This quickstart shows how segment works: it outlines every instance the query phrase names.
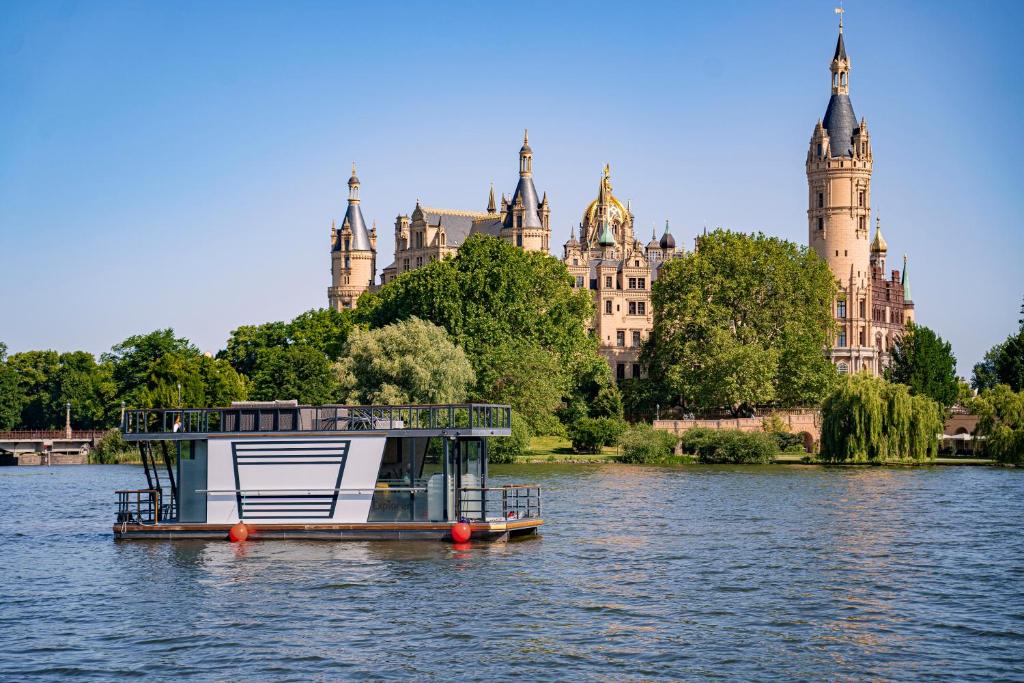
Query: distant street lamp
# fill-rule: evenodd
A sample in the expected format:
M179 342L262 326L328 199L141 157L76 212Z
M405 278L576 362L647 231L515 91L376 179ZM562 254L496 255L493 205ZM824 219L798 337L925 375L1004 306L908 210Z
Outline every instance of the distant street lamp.
M177 382L178 402L179 409L182 405L182 399L181 395L182 389L180 382L178 384Z
M66 404L66 414L65 435L66 439L71 439L72 435L70 417L71 403L69 400Z

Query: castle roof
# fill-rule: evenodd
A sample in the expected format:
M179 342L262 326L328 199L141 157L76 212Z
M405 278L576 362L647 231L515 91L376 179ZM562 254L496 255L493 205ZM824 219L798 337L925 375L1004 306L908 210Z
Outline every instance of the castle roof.
M418 207L425 223L431 226L444 228L446 239L446 246L457 247L461 245L471 233L481 231L473 228L475 223L486 222L501 223L488 213L423 207Z
M830 137L831 157L852 156L853 152L853 145L852 138L859 126L849 96L845 94L833 93L830 98L823 121L823 125Z
M521 176L509 204L509 210L506 216L505 227L513 227L513 211L518 199L522 200L524 210L523 215L522 228L541 228L542 224L539 212L540 203L538 199L532 176Z
M836 48L834 55L833 60L842 60L849 61L847 55L842 31L840 28Z

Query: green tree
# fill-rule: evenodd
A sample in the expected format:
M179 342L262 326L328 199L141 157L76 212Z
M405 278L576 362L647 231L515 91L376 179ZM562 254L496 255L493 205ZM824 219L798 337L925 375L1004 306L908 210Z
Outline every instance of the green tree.
M830 462L868 462L875 463L898 462L920 462L935 459L938 449L938 437L943 427L941 408L938 403L922 395L912 396L907 387L864 374L848 376L825 401L822 408L821 458Z
M346 401L351 403L389 405L417 403L434 404L454 403L465 400L475 381L473 369L464 352L453 343L444 329L429 322L414 317L373 330L353 329L345 354L337 365L338 378Z
M267 348L258 352L250 379L249 394L253 400L296 400L303 405L320 405L337 401L338 385L335 373L325 355L316 349L306 346L291 346L285 348L275 347Z
M1015 392L1007 385L1001 384L992 389L984 392L975 400L975 409L980 418L974 435L984 437L982 449L988 455L1001 462L1020 465L1024 463L1024 392Z
M1003 342L992 347L984 356L983 360L974 365L971 384L976 391L980 392L993 388L1000 383L996 367L996 363L1003 350Z
M25 397L19 385L18 375L14 368L10 365L7 359L7 345L0 341L0 431L11 430L19 424L21 417L21 410Z
M328 308L311 310L301 314L292 320L287 327L288 337L292 343L311 347L323 352L331 362L338 360L344 353L348 338L353 328L351 311L339 311Z
M949 344L928 327L915 325L911 322L892 347L892 363L885 371L885 377L890 381L906 385L914 395L927 396L946 408L952 406L957 398L959 389L956 374L956 360Z
M131 336L113 347L110 352L103 354L102 360L111 365L113 378L120 397L130 405L147 405L146 401L151 399L156 388L152 383L156 363L169 353L181 357L196 357L200 355L199 350L186 339L175 336L173 329L168 328L143 335ZM170 372L170 365L164 365L161 372ZM161 400L160 405L175 405Z
M285 349L290 345L288 325L283 322L270 322L258 325L244 325L237 328L230 333L227 343L226 348L218 352L217 357L227 361L238 372L252 378L256 365L258 355L263 351L270 349Z
M558 355L535 344L523 341L513 341L505 344L496 345L484 351L476 364L476 387L473 392L474 399L481 402L508 403L516 410L516 419L524 422L532 433L546 435L564 433L555 414L568 390L568 384Z
M58 366L47 381L49 395L44 408L47 423L52 426L62 426L65 421L65 405L71 403L72 424L75 428L92 429L107 427L116 422L119 410L115 405L117 401L117 389L112 376L112 368L108 365L98 364L92 353L77 351L60 354Z
M8 359L8 365L17 375L20 392L22 396L21 406L20 427L28 429L46 429L58 427L50 421L51 416L47 406L50 400L50 379L56 372L59 367L59 355L56 351L46 350L44 351L29 351L13 354ZM60 421L60 426L63 426L63 416Z
M415 316L444 328L456 344L464 349L482 383L475 392L481 396L495 387L490 383L495 371L507 366L504 360L509 349L541 350L558 358L557 379L550 381L565 388L567 404L587 404L610 379L607 363L597 354L597 342L586 330L594 311L589 291L575 290L565 265L549 255L523 250L491 236L475 235L466 240L454 258L439 260L394 279L376 292L362 294L355 312L356 321L376 329ZM527 420L542 432L549 431L551 423L540 416L535 407L548 404L550 383L521 377L514 380L518 387L539 392L517 402ZM534 353L529 363L547 365L550 360ZM496 372L510 380L508 373Z
M701 238L698 249L662 266L653 288L654 326L649 344L644 346L644 358L656 393L689 408L729 407L737 415L745 405L770 404L785 407L818 404L836 381L836 371L823 354L835 329L831 309L837 291L834 277L828 267L811 249L760 234L746 235L719 229Z

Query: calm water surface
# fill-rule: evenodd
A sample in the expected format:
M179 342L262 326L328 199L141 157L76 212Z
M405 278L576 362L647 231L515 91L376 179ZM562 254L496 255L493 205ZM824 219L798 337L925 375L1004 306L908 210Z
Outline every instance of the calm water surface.
M828 470L809 467L659 468L520 466L499 471L511 479L544 485L547 525L541 539L458 550L442 543L216 542L115 542L110 535L114 488L139 488L142 469L128 466L0 469L0 679L117 679L134 677L268 680L409 679L669 680L692 679L862 680L867 679L962 680L1024 679L1024 471L972 468Z

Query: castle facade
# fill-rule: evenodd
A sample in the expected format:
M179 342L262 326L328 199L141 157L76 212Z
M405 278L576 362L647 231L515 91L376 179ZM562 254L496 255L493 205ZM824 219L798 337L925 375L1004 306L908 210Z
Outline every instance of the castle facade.
M831 95L824 117L814 125L805 164L808 187L808 244L828 264L840 287L832 309L839 330L826 353L842 373L866 370L879 375L889 363L892 346L915 316L904 255L903 269L887 270L888 247L877 216L873 239L870 230L873 147L865 118L857 119L849 96L851 63L845 48L842 19L831 65ZM612 193L610 169L606 164L600 180L597 197L584 209L581 220L562 249L562 258L577 288L592 292L596 312L590 328L599 341L600 349L618 380L641 376L640 350L654 324L650 292L661 266L686 252L677 245L666 220L664 234L643 244L635 233L633 212ZM550 252L550 207L546 192L539 200L533 177L533 153L526 134L519 152L519 180L511 197L496 202L492 185L485 210L471 211L422 207L418 200L411 214L396 217L394 261L382 270L381 285L428 263L453 255L471 234L489 234L528 250ZM331 225L332 283L327 292L330 306L339 310L354 307L360 293L376 288L376 226L368 231L360 209L359 182L353 165L347 210L340 228Z

